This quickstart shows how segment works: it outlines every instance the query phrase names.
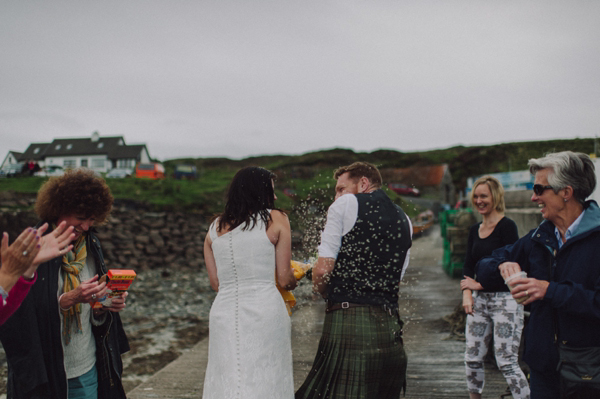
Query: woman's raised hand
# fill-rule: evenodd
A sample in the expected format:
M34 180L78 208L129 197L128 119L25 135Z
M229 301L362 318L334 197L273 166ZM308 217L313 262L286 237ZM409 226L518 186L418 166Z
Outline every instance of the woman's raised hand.
M8 245L9 238L7 232L3 233L1 244L1 265L0 272L5 275L17 279L26 272L31 265L40 250L39 242L40 238L39 234L42 234L44 230L39 231L32 228L27 228L19 235L13 244ZM9 287L2 287L9 292Z
M63 222L59 224L55 230L48 234L41 237L41 243L40 241L41 248L34 260L34 264L38 265L47 261L63 255L72 250L73 246L68 244L74 239L75 235L73 232L74 227L72 226L66 228L66 222ZM46 223L37 230L42 232L40 235L48 228L48 224Z

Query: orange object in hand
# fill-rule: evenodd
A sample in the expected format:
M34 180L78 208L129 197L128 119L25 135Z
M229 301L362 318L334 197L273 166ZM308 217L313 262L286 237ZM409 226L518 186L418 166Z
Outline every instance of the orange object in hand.
M282 288L276 283L277 288L282 296L289 314L291 316L292 312L292 308L296 305L296 300L292 292ZM311 264L307 264L291 260L291 268L293 269L293 273L296 280L300 280L312 266Z

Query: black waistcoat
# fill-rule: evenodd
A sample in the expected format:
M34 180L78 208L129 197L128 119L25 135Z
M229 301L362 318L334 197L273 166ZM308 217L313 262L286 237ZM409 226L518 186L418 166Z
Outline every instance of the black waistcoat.
M346 302L386 306L397 310L399 285L406 254L412 243L409 224L406 215L402 209L393 203L383 190L376 190L371 193L357 194L358 206L358 216L355 225L342 239L341 247L329 282L327 300L334 303Z

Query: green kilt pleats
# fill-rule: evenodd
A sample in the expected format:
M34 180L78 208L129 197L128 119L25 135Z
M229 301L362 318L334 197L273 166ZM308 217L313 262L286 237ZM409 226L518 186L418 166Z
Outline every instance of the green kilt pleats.
M391 316L380 307L369 306L337 310L326 314L323 331L314 363L304 383L296 393L295 399L351 399L398 399L402 389L405 385L407 360L401 337L401 326L396 316Z

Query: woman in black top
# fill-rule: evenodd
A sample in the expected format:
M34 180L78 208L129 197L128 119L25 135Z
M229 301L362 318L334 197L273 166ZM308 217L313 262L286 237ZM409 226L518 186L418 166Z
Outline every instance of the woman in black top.
M498 366L508 383L514 399L528 398L530 393L528 383L518 363L518 352L523 325L523 306L518 304L512 297L506 285L502 281L494 286L484 287L476 281L476 264L482 258L490 255L495 249L514 243L518 238L517 226L513 221L504 216L504 190L498 180L490 176L485 176L475 181L471 195L472 206L482 215L483 221L471 227L468 238L467 254L463 270L465 278L460 282L463 293L463 306L467 315L466 334L466 349L465 360L468 388L471 399L480 399L484 384L484 369L483 362L493 336L494 350Z

